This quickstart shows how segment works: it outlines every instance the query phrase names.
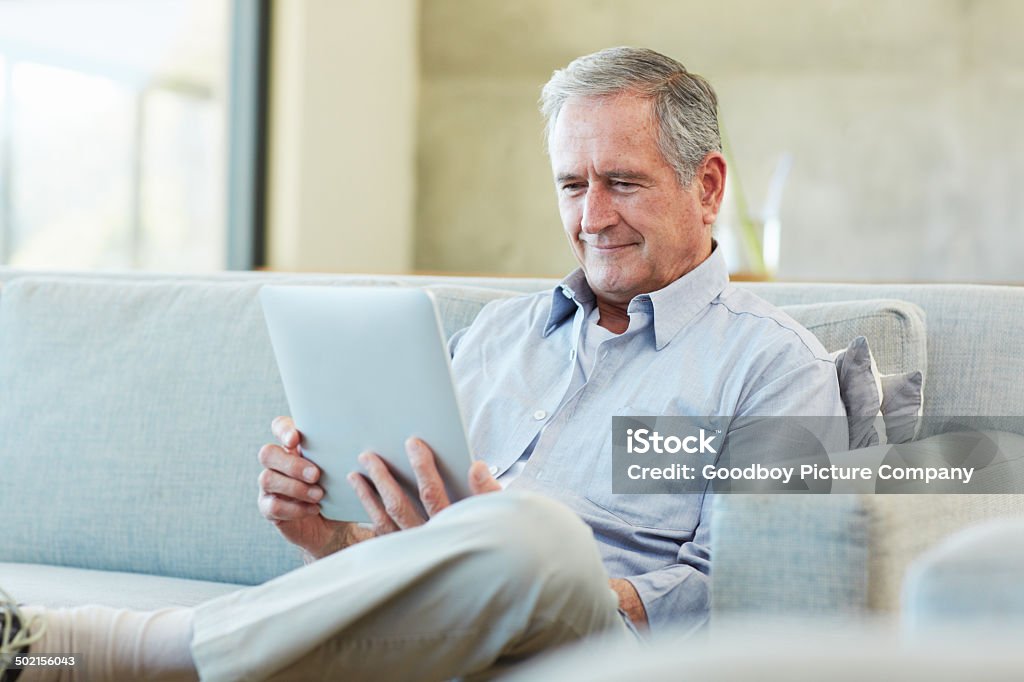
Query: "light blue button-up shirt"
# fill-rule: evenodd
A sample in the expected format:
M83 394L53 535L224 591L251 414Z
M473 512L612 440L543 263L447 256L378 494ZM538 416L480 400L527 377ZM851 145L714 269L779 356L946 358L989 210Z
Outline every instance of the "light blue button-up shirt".
M815 337L779 309L729 283L725 262L718 248L701 265L663 289L635 297L628 306L630 321L627 331L602 343L588 380L567 396L574 377L579 334L595 299L581 270L572 273L552 291L495 301L485 307L470 327L457 333L450 342L454 378L466 420L472 453L488 462L500 477L537 440L524 468L508 487L535 491L568 505L592 528L609 576L629 579L642 599L652 628L705 620L710 602L710 494L641 495L612 494L612 415L750 416L844 416L834 364ZM835 432L827 449L846 450L846 434Z

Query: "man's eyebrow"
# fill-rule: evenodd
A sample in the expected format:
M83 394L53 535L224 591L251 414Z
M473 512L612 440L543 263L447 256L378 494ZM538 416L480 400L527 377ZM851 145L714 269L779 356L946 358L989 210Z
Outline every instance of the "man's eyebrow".
M649 175L639 172L626 169L613 169L601 174L605 177L614 180L628 180L644 182L650 182L651 178ZM560 173L556 176L556 180L559 184L576 181L583 179L580 175L573 173L567 172L565 173Z
M651 182L651 177L644 173L625 169L612 169L603 174L610 179L621 180L629 180L647 182Z

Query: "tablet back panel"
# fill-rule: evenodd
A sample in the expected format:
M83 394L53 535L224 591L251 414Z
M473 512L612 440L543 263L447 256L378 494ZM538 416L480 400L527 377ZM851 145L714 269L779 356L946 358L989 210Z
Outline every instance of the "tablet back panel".
M349 472L364 470L356 459L363 450L381 455L418 505L415 480L403 445L407 437L416 436L427 442L434 450L452 502L469 495L466 480L471 459L450 372L450 363L435 307L427 292L418 288L383 287L264 286L260 296L270 336L293 419L302 434L301 452L320 467L325 495L321 502L322 515L332 519L364 522L370 520L345 478Z

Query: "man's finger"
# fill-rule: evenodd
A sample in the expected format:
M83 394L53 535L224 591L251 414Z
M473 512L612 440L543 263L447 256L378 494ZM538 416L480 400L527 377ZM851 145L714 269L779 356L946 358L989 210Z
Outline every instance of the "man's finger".
M309 485L293 478L282 474L271 469L264 469L259 476L258 481L261 492L273 494L299 501L318 504L323 496L323 489L315 485Z
M382 501L370 482L361 473L353 472L347 476L347 480L355 491L360 501L370 517L376 535L382 535L400 530L396 523L389 516Z
M320 478L320 469L310 461L286 450L281 446L273 444L266 444L260 451L258 455L259 461L264 467L278 472L286 476L311 483L315 483Z
M501 491L502 487L498 481L492 476L486 463L481 460L477 460L472 463L469 472L469 485L471 492L475 495Z
M320 512L319 506L315 504L310 504L288 499L271 494L263 494L259 496L258 505L260 512L266 519L276 522L285 522L314 515Z
M405 446L413 471L416 476L420 499L429 516L433 516L451 504L442 479L437 469L435 455L431 448L423 440L416 438L411 438L406 441Z
M374 453L364 452L359 457L359 461L367 469L367 475L377 492L387 514L400 528L404 529L422 525L425 520L421 518L416 508L391 473L383 459Z
M293 418L286 416L279 416L272 421L271 428L273 434L284 447L291 449L296 448L300 442L300 435L294 424Z

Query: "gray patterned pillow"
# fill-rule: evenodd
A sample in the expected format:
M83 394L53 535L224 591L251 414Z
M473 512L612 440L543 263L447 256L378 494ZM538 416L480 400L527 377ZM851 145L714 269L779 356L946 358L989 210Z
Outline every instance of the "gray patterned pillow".
M898 444L913 441L917 434L923 409L923 375L919 370L906 373L881 376L882 396L881 411L884 417L887 440L888 444Z
M919 371L883 375L879 372L866 338L859 335L844 349L830 353L836 364L841 396L847 411L850 434L850 449L882 444L899 444L912 441L917 433L923 406L923 373ZM884 432L880 432L879 415L883 418Z
M875 425L876 417L880 415L883 398L883 390L879 374L865 337L859 335L844 349L830 353L835 362L840 386L840 394L847 413L849 429L849 449L855 449L880 444L880 437Z

